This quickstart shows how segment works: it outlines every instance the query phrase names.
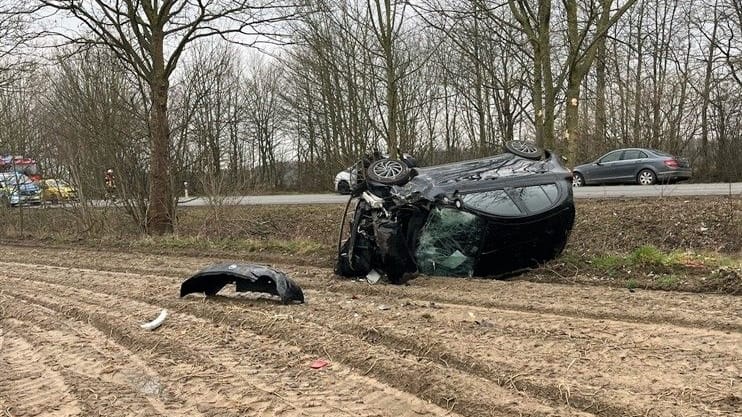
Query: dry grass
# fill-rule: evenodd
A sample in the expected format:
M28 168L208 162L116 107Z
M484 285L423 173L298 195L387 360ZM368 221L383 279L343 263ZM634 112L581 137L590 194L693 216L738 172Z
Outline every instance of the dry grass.
M588 282L637 288L740 291L742 283L738 285L742 255L742 199L725 197L611 200L578 200L576 221L565 255L538 270L520 277L539 281ZM22 229L20 210L4 210L0 215L0 235L4 240L34 245L75 245L124 249L154 253L195 254L274 261L280 259L293 263L330 267L333 263L343 205L289 205L285 206L220 206L179 209L176 235L161 237L142 236L123 211L111 209L94 209L83 214L73 209L24 209Z

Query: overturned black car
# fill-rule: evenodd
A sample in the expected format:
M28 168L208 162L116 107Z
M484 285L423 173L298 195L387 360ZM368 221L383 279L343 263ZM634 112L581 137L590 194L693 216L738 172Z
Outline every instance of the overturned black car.
M528 142L512 141L505 144L506 153L485 158L429 167L416 167L412 158L403 155L402 160L365 158L357 172L366 174L352 190L350 203L357 200L347 240L342 226L335 272L339 275L349 277L365 276L373 273L385 274L391 283L400 283L405 274L416 273L444 276L502 276L542 263L559 255L565 246L574 222L574 212L571 172L563 166L558 155L541 149Z

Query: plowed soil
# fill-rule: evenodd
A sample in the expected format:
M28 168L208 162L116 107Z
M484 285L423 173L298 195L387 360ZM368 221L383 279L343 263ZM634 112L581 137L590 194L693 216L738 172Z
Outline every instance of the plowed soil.
M583 416L740 416L742 408L742 298L736 296L618 289L605 287L456 279L418 278L403 287L336 279L330 270L312 266L276 265L303 286L307 304L283 305L270 297L224 291L217 297L178 296L181 281L214 259L66 249L37 249L4 247L0 278L0 415L5 416ZM156 317L164 307L171 312L161 328L150 332L138 326ZM319 370L309 366L318 358L329 363Z

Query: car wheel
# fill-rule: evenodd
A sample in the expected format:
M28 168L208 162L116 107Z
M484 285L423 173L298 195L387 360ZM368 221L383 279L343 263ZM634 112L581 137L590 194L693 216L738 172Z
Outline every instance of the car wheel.
M640 185L651 185L655 184L656 180L656 174L652 171L648 169L644 169L639 172L637 176L637 183Z
M573 179L572 183L573 187L580 187L585 185L585 183L583 175L577 172L573 173Z
M544 154L543 148L542 149L532 142L527 141L513 140L505 143L504 145L505 151L513 154L520 157L537 160L542 158Z
M367 170L368 179L374 182L385 185L400 185L408 180L410 173L410 169L404 162L394 159L389 159L385 158L373 162Z
M337 186L337 192L341 194L349 194L350 192L350 186L348 182L346 181L340 181Z

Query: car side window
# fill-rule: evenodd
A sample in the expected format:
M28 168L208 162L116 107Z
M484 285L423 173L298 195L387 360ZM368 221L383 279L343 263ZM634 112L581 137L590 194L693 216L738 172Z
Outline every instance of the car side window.
M633 160L642 158L642 156L640 156L644 153L638 150L625 150L621 159L624 160ZM644 157L646 157L646 154L644 154Z
M621 154L621 151L615 151L606 155L599 160L600 163L613 162L618 160Z
M463 195L462 199L465 204L473 209L500 216L519 216L521 212L517 205L513 202L508 194L503 190L495 190Z
M625 150L621 159L624 160L629 160L644 159L648 158L647 154L644 152L640 150Z
M524 187L513 190L513 193L520 198L531 213L537 213L545 210L553 206L558 201L558 190L556 184L547 184L545 185Z

